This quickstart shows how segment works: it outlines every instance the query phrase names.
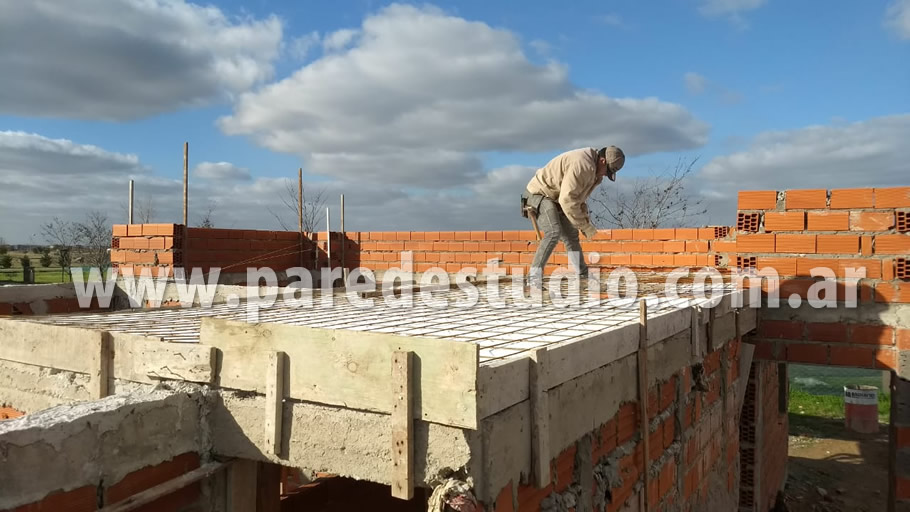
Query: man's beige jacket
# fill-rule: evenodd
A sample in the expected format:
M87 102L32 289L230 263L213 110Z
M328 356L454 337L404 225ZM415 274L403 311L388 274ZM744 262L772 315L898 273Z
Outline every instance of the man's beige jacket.
M545 166L537 171L527 186L528 193L539 194L558 202L566 216L575 227L584 232L586 228L593 227L590 218L586 202L592 192L601 182L603 178L596 176L597 148L584 148L569 151L555 157Z

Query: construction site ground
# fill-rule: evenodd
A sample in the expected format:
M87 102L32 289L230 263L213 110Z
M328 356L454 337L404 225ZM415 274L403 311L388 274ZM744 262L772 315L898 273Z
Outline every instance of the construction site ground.
M843 419L805 418L799 426L790 427L788 478L785 493L786 508L774 511L786 510L793 512L875 512L887 510L888 478L888 457L889 445L887 425L882 424L879 433L866 435L845 430Z

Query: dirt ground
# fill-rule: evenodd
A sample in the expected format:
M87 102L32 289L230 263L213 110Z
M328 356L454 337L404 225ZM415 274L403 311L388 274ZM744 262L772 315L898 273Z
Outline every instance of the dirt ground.
M889 444L887 426L882 424L878 434L868 435L857 434L846 431L842 420L807 419L796 425L792 425L789 441L789 472L785 495L786 511L795 512L879 512L887 510Z

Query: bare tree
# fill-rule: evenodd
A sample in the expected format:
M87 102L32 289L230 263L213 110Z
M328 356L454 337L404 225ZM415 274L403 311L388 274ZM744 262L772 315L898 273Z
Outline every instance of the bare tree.
M278 213L270 208L267 210L273 215L283 229L287 231L297 231L299 199L297 186L292 180L286 179L283 190L279 191L279 198L284 207ZM313 191L303 188L303 232L313 232L318 229L318 225L323 217L326 202L324 189Z
M673 167L651 177L634 179L630 189L624 190L618 187L603 187L591 200L597 207L593 213L594 220L616 228L652 228L687 225L706 213L702 198L691 194L686 189L687 179L691 176L697 157L687 163L681 157Z
M76 223L75 228L78 242L84 249L85 262L91 266L101 268L107 267L110 261L109 251L111 240L111 226L105 213L94 210L88 213L84 222Z
M215 227L213 219L213 216L216 209L216 203L209 201L203 214L200 218L197 227L206 228L213 228Z
M136 223L145 224L152 223L153 219L156 215L156 209L152 197L148 196L144 202L140 201L136 206L134 213L134 220Z
M109 250L111 238L111 230L107 215L99 211L92 211L88 212L83 222L76 222L68 221L55 217L49 222L42 226L41 233L45 240L53 245L57 253L59 263L64 276L72 265L75 249L80 248L83 261L89 265L101 268L106 267L109 263Z
M41 230L41 234L47 242L52 244L57 252L62 275L65 278L72 262L72 249L76 245L78 238L78 230L74 223L59 218L55 216L51 221L42 225Z

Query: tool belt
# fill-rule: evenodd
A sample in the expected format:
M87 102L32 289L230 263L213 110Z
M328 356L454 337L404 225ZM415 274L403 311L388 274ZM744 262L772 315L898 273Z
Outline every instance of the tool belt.
M547 197L539 194L531 194L526 191L521 194L521 216L528 219L528 209L532 210L535 215L539 212L541 202Z

